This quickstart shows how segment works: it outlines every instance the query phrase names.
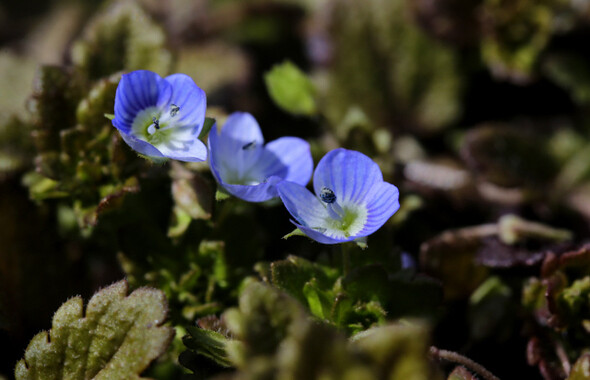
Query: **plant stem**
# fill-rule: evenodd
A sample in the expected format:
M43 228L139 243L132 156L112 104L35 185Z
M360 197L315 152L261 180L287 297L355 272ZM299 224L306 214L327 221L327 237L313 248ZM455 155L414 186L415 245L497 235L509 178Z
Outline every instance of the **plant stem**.
M446 350L438 349L437 347L431 346L430 349L430 353L433 358L440 359L455 363L462 365L470 370L474 372L486 380L501 380L494 375L481 365L474 361L466 357L455 352Z

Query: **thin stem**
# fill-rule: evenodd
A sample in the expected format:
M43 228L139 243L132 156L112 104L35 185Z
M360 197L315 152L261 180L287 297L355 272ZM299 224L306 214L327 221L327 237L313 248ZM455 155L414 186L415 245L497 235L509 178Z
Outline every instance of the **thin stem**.
M470 370L474 372L486 380L501 380L494 375L481 365L474 361L466 357L455 352L446 350L438 349L437 347L431 346L430 349L430 353L433 358L440 359L455 363L462 365Z

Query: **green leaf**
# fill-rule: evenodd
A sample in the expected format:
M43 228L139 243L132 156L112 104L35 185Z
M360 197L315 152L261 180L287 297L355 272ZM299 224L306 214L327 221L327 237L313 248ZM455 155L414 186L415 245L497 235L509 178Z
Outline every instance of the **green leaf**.
M430 364L425 358L429 348L429 329L423 323L405 324L400 323L368 329L350 338L355 347L371 357L373 363L380 367L380 373L386 373L388 379L438 379L438 373L434 371Z
M305 233L298 228L296 228L291 232L283 236L282 239L287 239L294 236L307 236Z
M212 118L206 117L203 125L203 129L201 131L199 135L199 139L205 138L212 128L216 123L216 119L214 118Z
M468 318L469 324L469 329L472 337L477 340L490 339L497 341L505 340L513 334L514 316L516 313L515 306L512 301L512 290L497 276L490 277L473 292L469 300Z
M580 319L586 319L583 317L587 316L590 309L590 275L573 282L571 286L567 287L564 291L559 294L558 299L559 305L564 312L574 320Z
M113 114L105 113L104 116L106 118L109 120L113 120L115 117L115 115Z
M309 299L304 293L304 286L313 279L317 279L317 286L325 290L332 289L334 283L338 275L337 270L314 263L299 257L290 255L287 259L271 263L271 269L272 283L280 289L285 291L297 299L303 304L309 303Z
M289 61L287 61L279 65L275 65L270 71L265 74L265 82L269 93L274 102L285 111L299 115L312 115L317 112L317 108L314 97L315 95L315 89L313 84L309 79L299 68Z
M308 304L310 310L313 315L321 319L325 319L331 314L328 312L331 308L331 302L317 285L317 281L315 279L305 284L303 288L303 292Z
M590 378L590 353L586 353L581 355L574 365L567 380L586 380Z
M230 194L229 194L226 192L220 187L219 186L215 194L215 200L218 201L223 201L229 198L230 198Z
M189 226L192 220L192 216L179 207L177 206L173 208L173 220L170 225L168 229L167 236L173 238L177 238L181 236L185 233Z
M225 348L226 344L229 340L223 335L217 332L192 326L188 326L187 330L190 335L183 338L183 342L187 348L191 349L204 356L214 361L218 364L224 367L231 367L232 364L227 355Z
M174 335L174 330L167 326L162 326L167 314L167 302L163 292L149 288L139 288L127 296L128 284L123 280L99 291L90 300L84 312L82 297L74 297L63 304L54 315L52 329L48 332L44 331L34 336L26 350L24 358L16 364L15 374L16 380L35 379L140 379L139 374L156 358L166 350Z

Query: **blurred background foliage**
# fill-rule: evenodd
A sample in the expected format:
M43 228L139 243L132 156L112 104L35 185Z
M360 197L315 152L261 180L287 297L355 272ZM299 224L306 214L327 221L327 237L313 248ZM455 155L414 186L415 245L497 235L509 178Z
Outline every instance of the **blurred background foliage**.
M28 0L0 3L0 367L0 377L10 378L30 339L40 330L50 328L53 312L69 298L79 294L86 300L98 289L126 277L132 289L147 285L162 290L169 301L168 324L176 329L176 337L165 354L145 372L154 378L333 379L472 379L468 370L429 359L429 345L455 350L483 364L500 378L583 379L590 360L590 55L590 2L577 0L364 0L140 0L134 1ZM165 75L183 71L208 93L208 115L222 125L226 115L236 110L252 112L269 141L288 134L309 140L316 163L326 152L340 146L366 153L380 165L386 179L400 188L401 210L368 240L368 248L324 246L300 237L280 238L293 229L287 212L277 203L249 204L237 199L215 200L216 185L205 163L153 165L136 155L121 139L105 114L113 113L115 90L122 73L143 68ZM342 271L343 250L351 259L351 272Z

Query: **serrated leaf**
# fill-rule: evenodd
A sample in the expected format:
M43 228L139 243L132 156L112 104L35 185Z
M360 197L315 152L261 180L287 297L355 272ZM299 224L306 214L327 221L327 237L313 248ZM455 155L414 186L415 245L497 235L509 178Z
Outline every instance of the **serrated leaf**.
M314 97L315 91L313 84L309 79L299 68L289 61L287 61L279 65L275 65L270 71L266 73L264 78L269 93L274 102L285 111L295 114L302 115L312 115L317 112L317 108Z
M167 326L162 326L167 314L167 302L163 292L150 288L140 288L128 295L128 284L124 279L94 294L84 311L82 297L74 297L63 304L54 315L51 331L38 333L30 342L23 359L18 362L15 371L16 380L41 379L45 380L58 379L140 379L140 373L156 358L166 350L174 335L174 330Z

